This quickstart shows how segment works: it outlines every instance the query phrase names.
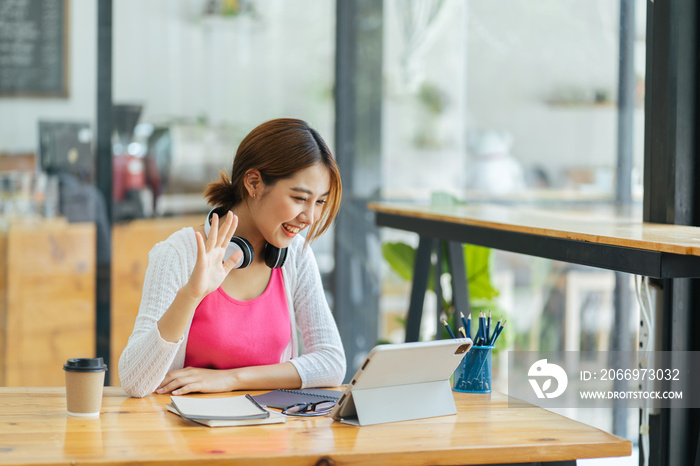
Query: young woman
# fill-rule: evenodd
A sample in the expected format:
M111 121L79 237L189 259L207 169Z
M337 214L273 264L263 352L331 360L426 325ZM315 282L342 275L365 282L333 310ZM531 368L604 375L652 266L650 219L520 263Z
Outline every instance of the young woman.
M317 132L301 120L278 119L261 124L243 139L236 153L230 178L222 172L220 180L207 186L205 197L214 208L203 225L178 231L150 250L141 303L133 332L120 358L119 371L122 387L130 396L141 397L153 393L221 392L235 390L336 386L341 384L346 370L344 351L336 325L325 298L320 276L311 248L307 245L329 228L338 210L341 197L341 181L337 166L326 144ZM240 250L225 259L232 238L246 249L246 243L254 250L253 259L245 268L236 268L243 255ZM307 228L306 241L299 233Z

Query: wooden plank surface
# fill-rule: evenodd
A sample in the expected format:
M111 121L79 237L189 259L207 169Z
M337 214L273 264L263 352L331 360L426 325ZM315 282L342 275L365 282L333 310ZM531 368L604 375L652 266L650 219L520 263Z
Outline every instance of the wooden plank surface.
M7 287L7 233L0 233L0 386L4 386L6 381L7 357L8 352L7 345L7 320L8 316L7 301L8 292Z
M167 395L154 395L142 399L128 398L119 387L106 387L100 418L91 420L71 418L66 415L64 388L54 388L0 388L0 464L52 465L88 463L98 465L127 463L168 465L181 464L282 464L289 465L314 464L323 457L330 458L337 464L372 464L395 465L426 464L494 464L506 462L556 461L600 457L627 456L631 454L631 442L542 409L519 403L499 393L480 395L455 393L458 415L361 427L332 422L327 416L308 419L290 418L286 424L221 428L209 428L192 423L166 411Z
M445 206L438 206L384 202L378 202L367 205L370 210L389 214L448 222L522 233L655 251L686 255L700 256L700 227L649 223L642 222L640 218L617 215L613 209L599 206L593 208L573 207L569 209L546 209L528 206L508 206L488 204L476 204Z
M8 229L2 233L3 254L0 258L3 279L1 327L3 344L0 367L2 371L1 383L8 386L53 386L65 383L62 365L70 357L90 357L94 355L95 347L94 329L95 325L95 226L91 223L69 223L62 219L11 222Z

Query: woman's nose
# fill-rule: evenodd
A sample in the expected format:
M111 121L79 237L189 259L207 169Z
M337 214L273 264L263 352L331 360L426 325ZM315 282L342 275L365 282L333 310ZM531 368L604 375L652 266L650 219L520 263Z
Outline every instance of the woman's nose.
M311 223L312 222L312 218L313 212L309 213L309 209L304 209L299 215L298 217L299 221L305 225L307 225Z
M306 226L311 225L315 220L315 208L313 204L311 204L302 211L299 216L299 220Z

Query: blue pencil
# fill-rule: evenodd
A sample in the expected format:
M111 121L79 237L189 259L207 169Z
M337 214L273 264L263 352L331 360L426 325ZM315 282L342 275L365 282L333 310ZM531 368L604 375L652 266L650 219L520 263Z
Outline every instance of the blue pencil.
M454 333L453 333L445 319L442 319L443 324L451 338L454 339L455 337Z
M486 319L484 314L480 312L479 323L479 333L481 338L485 341L487 337L486 332L485 334L486 328Z
M491 326L492 320L491 316L491 312L489 309L486 327L486 338L487 346L490 339L491 333Z
M471 338L470 331L471 314L469 317L469 320L467 320L462 312L460 312L460 316L465 330L466 337Z
M494 345L496 341L505 327L506 322L504 319L503 323L496 334L495 334L493 339L491 345Z
M481 345L483 341L483 331L482 318L482 314L480 311L479 315L478 320L479 325L476 332L475 331L474 344L476 346L481 346Z
M493 345L496 339L501 327L502 323L502 318L497 321L497 322L494 329L493 334L490 339L489 344L489 345Z

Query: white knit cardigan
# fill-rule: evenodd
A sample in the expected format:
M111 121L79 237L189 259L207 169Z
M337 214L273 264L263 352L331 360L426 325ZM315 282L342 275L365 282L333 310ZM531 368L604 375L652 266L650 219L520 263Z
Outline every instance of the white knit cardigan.
M178 291L187 283L195 265L197 253L196 237L193 228L184 228L172 234L167 240L155 245L149 253L149 264L145 276L141 303L133 331L119 361L119 376L122 387L130 396L143 397L153 392L169 371L183 368L190 322L183 337L176 343L164 341L156 324L173 301ZM345 355L337 327L325 297L317 264L310 246L304 249L304 239L297 235L288 249L288 256L282 269L291 323L291 340L280 361L289 361L295 366L302 380L302 388L313 387L334 387L342 384L346 369Z

